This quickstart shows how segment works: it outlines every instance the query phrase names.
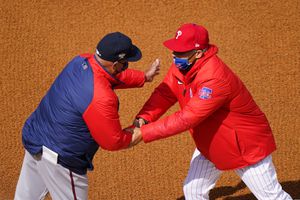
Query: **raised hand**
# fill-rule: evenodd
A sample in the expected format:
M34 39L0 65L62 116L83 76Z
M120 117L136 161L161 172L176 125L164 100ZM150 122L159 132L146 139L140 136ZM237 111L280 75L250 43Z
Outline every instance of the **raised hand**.
M151 82L154 78L155 76L159 74L160 68L160 60L157 58L150 66L148 70L145 71L145 76L146 80L145 81L147 82Z

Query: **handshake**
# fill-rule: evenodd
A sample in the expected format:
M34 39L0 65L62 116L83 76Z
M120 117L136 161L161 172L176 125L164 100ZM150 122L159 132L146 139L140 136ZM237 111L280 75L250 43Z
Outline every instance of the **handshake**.
M141 142L143 138L142 137L141 129L140 128L147 123L147 121L141 118L138 118L134 120L133 125L125 129L125 131L132 133L132 138L131 142L128 147L129 148L134 146Z

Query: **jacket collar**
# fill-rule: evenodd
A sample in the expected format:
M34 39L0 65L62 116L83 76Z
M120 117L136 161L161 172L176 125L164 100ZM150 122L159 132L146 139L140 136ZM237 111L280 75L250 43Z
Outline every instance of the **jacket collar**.
M173 73L176 78L182 82L186 84L188 84L192 82L200 69L204 66L207 61L218 52L218 48L214 45L210 45L209 48L202 58L198 59L194 65L192 67L185 75L181 73L174 63L170 66L174 68Z
M102 75L113 85L122 84L123 82L121 81L113 75L108 71L107 70L106 68L102 66L100 62L96 59L95 55L91 55L88 59L89 63L91 64L93 69L96 70L97 74L101 74Z

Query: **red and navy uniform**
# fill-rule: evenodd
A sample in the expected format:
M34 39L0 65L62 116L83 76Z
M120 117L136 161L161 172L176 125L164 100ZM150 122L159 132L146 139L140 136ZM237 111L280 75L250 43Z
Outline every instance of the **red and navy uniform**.
M260 110L247 89L240 79L217 57L217 46L211 45L204 57L198 60L187 74L183 75L173 63L168 73L163 81L155 90L140 112L137 117L153 122L141 127L142 136L144 141L148 142L171 136L189 130L194 140L197 147L204 156L209 160L214 163L217 168L223 170L242 168L258 162L267 156L276 149L276 147L270 126L264 113ZM161 116L178 100L181 110L161 120L156 120Z
M22 133L22 138L23 144L26 150L33 155L41 152L43 145L58 153L58 163L76 173L81 174L85 174L88 169L93 170L92 160L99 146L104 149L112 151L126 148L130 143L132 136L130 133L123 131L119 120L118 109L119 103L118 98L114 91L117 88L125 88L142 87L145 81L145 77L144 72L131 69L126 70L116 76L112 76L106 69L102 67L93 54L83 54L74 58L63 70L56 79L47 93L43 98L39 105L27 120L24 125Z

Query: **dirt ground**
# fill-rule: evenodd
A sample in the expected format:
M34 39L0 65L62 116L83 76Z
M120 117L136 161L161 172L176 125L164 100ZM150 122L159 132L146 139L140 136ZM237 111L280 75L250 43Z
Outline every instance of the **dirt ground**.
M60 0L20 0L1 1L0 15L1 35L0 60L1 88L0 107L1 111L0 168L0 200L12 200L20 171L24 152L21 140L21 131L24 121L35 108L53 81L68 61L78 54L86 52L93 52L100 38L109 32L120 31L130 36L135 44L143 50L143 58L140 62L129 64L131 68L143 70L158 56L162 61L162 71L155 81L141 89L117 91L121 104L120 110L121 122L124 127L130 124L134 117L155 87L163 78L172 60L171 54L161 43L174 35L176 30L183 23L192 22L204 25L209 30L211 43L219 46L219 55L242 79L258 104L268 117L276 139L278 150L272 155L277 170L278 178L284 189L295 198L300 198L300 142L299 138L300 122L299 112L300 96L300 33L299 0L286 0L260 1L256 0L228 1L204 1L200 0L172 1L132 0L124 1L116 0L100 1L78 0L74 1ZM89 174L89 199L135 200L174 199L183 200L182 183L187 173L192 153L195 147L187 132L174 137L148 144L141 144L129 150L117 152L98 151L94 160L95 170ZM256 199L233 172L225 172L210 195L212 199L241 200ZM171 113L179 109L177 104L167 114Z

